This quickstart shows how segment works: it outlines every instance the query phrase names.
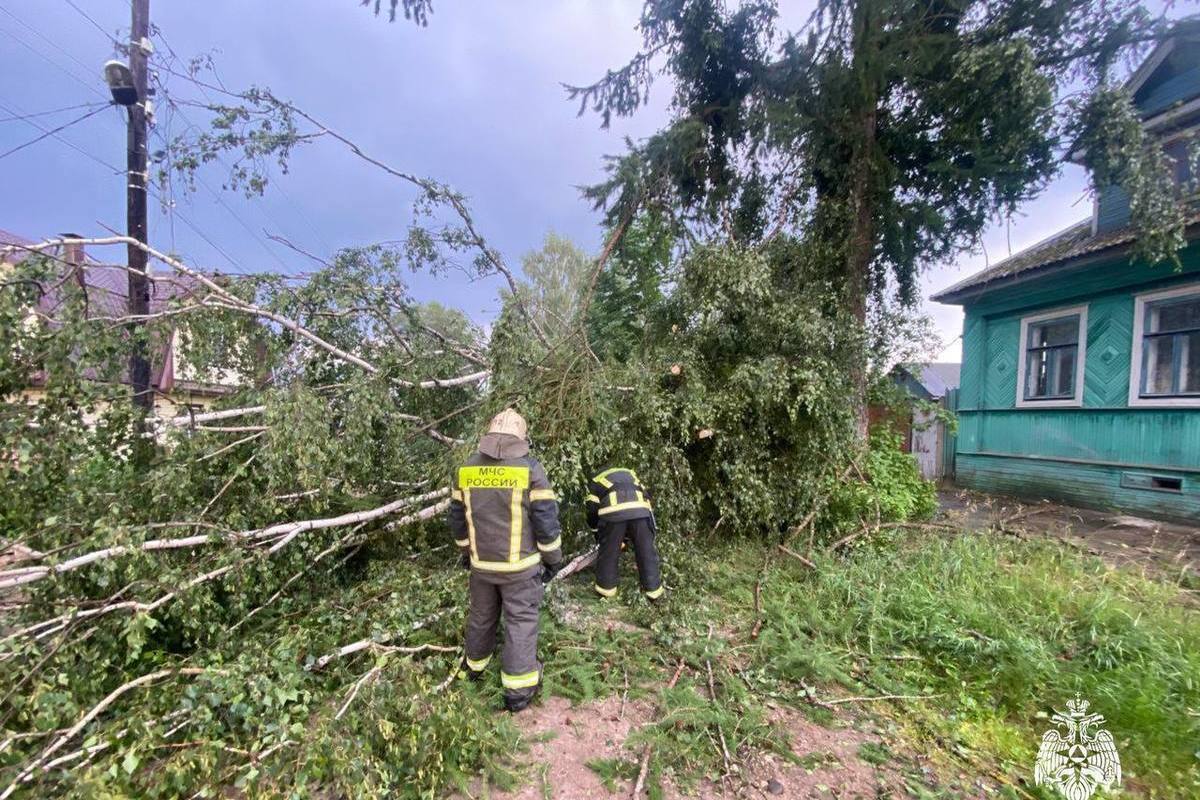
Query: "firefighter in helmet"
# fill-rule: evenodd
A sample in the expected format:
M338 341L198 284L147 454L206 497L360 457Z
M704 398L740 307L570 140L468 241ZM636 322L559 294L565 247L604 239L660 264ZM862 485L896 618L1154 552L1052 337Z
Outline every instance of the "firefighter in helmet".
M527 707L540 689L541 665L537 659L540 605L544 584L561 568L562 556L557 500L541 464L529 455L526 421L510 408L493 418L476 451L456 472L449 513L450 528L469 568L469 608L462 675L478 681L495 651L497 628L502 615L504 622L504 640L501 657L501 678L506 709L514 713Z
M658 600L665 591L661 576L659 556L655 545L656 525L649 494L631 468L615 467L601 472L591 479L586 504L587 524L597 538L599 551L595 565L595 589L603 598L616 595L619 557L626 541L632 543L642 591L652 601Z

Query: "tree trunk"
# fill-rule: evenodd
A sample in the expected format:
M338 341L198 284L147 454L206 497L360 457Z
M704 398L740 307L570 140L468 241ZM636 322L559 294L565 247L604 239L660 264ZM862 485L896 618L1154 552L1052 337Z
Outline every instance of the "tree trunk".
M847 199L848 227L845 254L845 286L852 315L865 335L871 263L874 253L876 233L874 216L875 208L873 193L873 161L876 142L879 91L873 64L876 46L872 4L874 0L859 0L854 9L853 68L859 93L859 111L855 127L851 131L852 147ZM868 378L867 353L865 343L851 371L852 397L859 437L867 439L869 421L867 400Z

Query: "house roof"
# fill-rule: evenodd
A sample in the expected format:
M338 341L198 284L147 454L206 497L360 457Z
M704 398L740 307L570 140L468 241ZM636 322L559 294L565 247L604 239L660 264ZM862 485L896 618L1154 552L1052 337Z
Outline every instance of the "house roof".
M929 396L925 399L939 399L945 396L948 391L959 387L961 364L948 362L932 362L920 364L902 364L893 369L893 373L902 372L920 387Z
M1131 225L1114 230L1093 234L1091 218L1081 221L1028 248L934 294L931 299L940 303L957 304L968 296L1030 275L1047 268L1062 267L1087 256L1108 253L1115 255L1125 251L1136 238L1136 233ZM1186 218L1186 236L1190 241L1200 235L1200 212L1194 212Z
M64 253L61 248L51 253L61 266L56 280L44 286L37 305L37 312L51 325L69 296L65 284L70 280L85 287L88 318L121 317L128 315L128 270L122 266L98 262L85 252L80 256L78 269L64 259ZM149 314L161 313L177 302L201 293L204 284L190 276L172 273L168 275L152 275ZM169 336L151 344L152 384L162 391L168 391L177 384L173 350ZM33 245L33 241L0 228L0 247L7 245ZM18 263L31 256L29 252L14 251L3 258L10 263ZM188 387L199 390L221 388L199 384ZM32 377L35 385L43 382L46 376L39 374ZM85 373L93 377L99 370L85 369ZM127 376L122 376L121 380L127 382Z

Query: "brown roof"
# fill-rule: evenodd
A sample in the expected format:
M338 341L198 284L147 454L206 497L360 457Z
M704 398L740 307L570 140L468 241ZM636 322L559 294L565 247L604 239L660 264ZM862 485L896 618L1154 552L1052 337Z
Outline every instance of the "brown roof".
M948 304L957 304L965 297L1047 268L1068 266L1073 262L1084 257L1108 251L1115 255L1125 250L1136 238L1136 231L1130 226L1097 234L1092 234L1092 221L1089 217L1052 236L933 295L931 299ZM1195 213L1186 221L1190 226L1200 222L1200 213ZM1188 238L1196 236L1200 231L1193 229L1188 231Z
M58 279L44 287L36 308L52 325L55 315L68 297L63 285L66 280L72 280L85 286L88 317L122 317L128 313L128 273L125 267L97 262L85 253L79 270L73 275L74 266L62 261L63 253L59 250L47 253L61 262ZM169 309L173 303L198 294L204 285L190 276L173 273L162 275L153 275L148 313L154 314ZM174 357L169 339L153 344L151 353L152 369L151 381L160 391L170 391L178 382L174 374ZM34 242L0 228L0 247L8 245L30 245ZM28 258L29 253L14 251L3 258L12 264ZM188 383L188 387L200 391L227 391L228 388ZM32 377L35 386L44 381L45 375L38 374ZM127 382L127 376L122 376L121 381Z

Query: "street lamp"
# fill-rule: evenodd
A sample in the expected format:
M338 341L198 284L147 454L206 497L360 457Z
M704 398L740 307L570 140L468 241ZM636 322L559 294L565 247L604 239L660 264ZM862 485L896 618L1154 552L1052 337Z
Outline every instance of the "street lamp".
M118 60L111 60L105 63L103 70L105 80L109 87L114 102L119 105L126 106L134 105L138 100L138 93L134 83L133 75L128 65Z

